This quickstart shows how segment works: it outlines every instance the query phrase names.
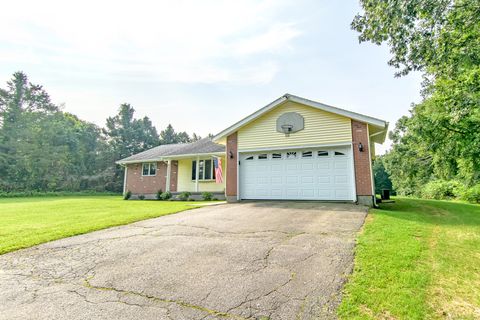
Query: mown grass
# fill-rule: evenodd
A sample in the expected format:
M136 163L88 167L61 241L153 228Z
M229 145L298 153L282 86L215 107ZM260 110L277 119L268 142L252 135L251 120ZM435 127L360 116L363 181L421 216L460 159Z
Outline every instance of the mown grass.
M377 209L371 210L357 243L354 272L345 287L343 300L338 310L340 319L480 319L480 206L456 202L398 198L392 203L384 203Z
M0 199L0 254L31 246L53 240L129 223L141 220L174 213L193 208L192 202L136 201L125 201L119 196L79 196L75 197L16 198Z

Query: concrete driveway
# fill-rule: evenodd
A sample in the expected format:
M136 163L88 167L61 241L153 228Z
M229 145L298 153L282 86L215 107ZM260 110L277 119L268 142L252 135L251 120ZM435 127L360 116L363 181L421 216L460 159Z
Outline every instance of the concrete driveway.
M0 256L0 319L278 319L312 319L335 318L335 309L341 298L340 293L347 274L351 272L355 235L363 223L366 213L365 207L343 204L329 204L310 202L254 202L248 203L221 205L193 210L52 242Z

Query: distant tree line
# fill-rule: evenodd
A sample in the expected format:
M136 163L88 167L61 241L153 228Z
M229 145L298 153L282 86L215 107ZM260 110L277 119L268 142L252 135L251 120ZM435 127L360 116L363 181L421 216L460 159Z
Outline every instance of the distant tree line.
M185 143L201 139L198 135L189 136L186 132L176 132L170 124L159 133L148 117L138 119L134 117L134 108L128 104L122 104L115 116L107 118L105 127L101 128L96 125L80 119L71 113L62 111L61 106L55 105L46 91L42 86L31 83L23 72L16 72L7 84L5 89L0 88L0 192L37 191L45 192L54 191L98 191L121 192L123 180L123 171L114 161L162 144Z
M480 2L475 0L401 1L391 0L361 0L363 11L353 19L352 28L360 33L359 42L368 41L379 45L385 43L389 45L392 56L388 63L398 69L397 76L402 76L414 71L422 73L424 81L422 87L422 102L412 105L410 114L399 119L390 135L393 145L391 150L380 160L398 193L405 195L421 196L429 198L451 198L455 197L480 202Z

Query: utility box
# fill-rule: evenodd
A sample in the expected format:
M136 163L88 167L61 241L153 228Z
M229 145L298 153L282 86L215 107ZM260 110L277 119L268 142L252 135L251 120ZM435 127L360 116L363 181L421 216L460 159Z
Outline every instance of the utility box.
M384 200L389 200L390 198L390 190L388 189L382 189L381 195L381 199Z

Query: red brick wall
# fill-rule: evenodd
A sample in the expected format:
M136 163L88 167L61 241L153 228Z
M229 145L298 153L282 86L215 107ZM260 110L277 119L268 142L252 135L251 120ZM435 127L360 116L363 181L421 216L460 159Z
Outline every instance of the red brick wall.
M352 131L353 149L355 173L356 191L357 196L369 196L373 195L372 188L372 180L370 168L370 158L369 141L367 124L352 120ZM363 148L363 152L360 152L358 146L361 141Z
M237 154L237 147L238 143L237 132L235 132L227 137L226 152L226 160L227 164L226 175L226 196L237 196L237 167L238 163ZM233 154L233 158L230 158L230 152L234 153Z
M165 162L157 162L157 170L155 176L142 176L142 163L134 164L129 164L127 172L126 190L131 192L134 194L154 194L160 189L165 192L166 183L166 179L167 165ZM175 189L176 187L176 177L175 179ZM177 166L178 169L178 163Z

